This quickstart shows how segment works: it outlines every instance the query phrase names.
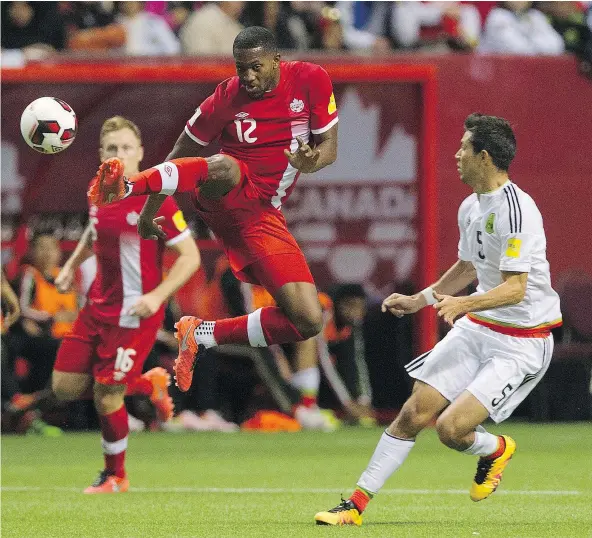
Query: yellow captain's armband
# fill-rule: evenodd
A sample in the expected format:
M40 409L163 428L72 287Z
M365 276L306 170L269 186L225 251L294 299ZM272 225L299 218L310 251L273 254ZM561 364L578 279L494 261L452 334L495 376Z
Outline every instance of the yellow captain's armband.
M177 229L177 230L181 232L185 230L187 227L186 220L185 222L184 216L181 210L177 210L173 216L172 218L173 222Z
M328 106L328 113L331 114L332 114L337 110L335 98L333 93L332 92Z
M506 256L516 258L520 257L521 239L516 238L508 239L506 252L505 253Z

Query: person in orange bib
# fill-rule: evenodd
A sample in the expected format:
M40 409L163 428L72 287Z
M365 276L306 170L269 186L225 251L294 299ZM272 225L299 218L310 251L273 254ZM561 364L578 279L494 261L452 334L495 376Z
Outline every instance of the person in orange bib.
M17 353L30 361L30 371L23 385L24 392L34 392L46 388L49 382L61 338L70 331L78 312L78 300L77 293L73 288L64 294L60 294L54 282L60 271L59 265L62 253L57 239L51 230L37 230L31 240L29 254L30 263L23 266L19 300L22 313L22 332L18 338Z

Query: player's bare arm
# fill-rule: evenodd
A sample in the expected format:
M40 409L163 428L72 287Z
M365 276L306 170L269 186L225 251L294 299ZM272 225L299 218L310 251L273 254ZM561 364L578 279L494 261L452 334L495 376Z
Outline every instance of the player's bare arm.
M83 233L75 249L60 271L55 281L56 287L60 293L66 293L71 289L76 271L83 262L94 255L92 248L96 235L92 221L90 221Z
M159 309L191 276L199 267L201 262L198 248L193 238L189 236L170 247L176 252L177 257L166 278L155 289L139 298L136 304L130 309L129 314L144 318L154 315Z
M450 295L454 295L468 286L476 277L476 271L473 265L470 261L457 260L442 276L438 281L430 286L435 293ZM413 314L428 304L425 296L421 292L410 296L395 293L386 298L382 304L382 312L388 311L394 315L400 317L406 314Z
M197 143L188 136L185 131L182 131L173 148L166 158L166 161L177 158L190 157L199 157L204 147Z
M305 143L301 137L297 137L298 147L293 153L286 149L284 152L291 165L303 173L314 173L331 164L337 159L337 140L338 124L336 124L325 132L315 136L315 142L318 141L318 143L311 145Z
M484 310L517 304L523 300L526 292L528 273L512 272L501 272L503 281L500 285L482 294L472 296L456 297L436 293L435 296L438 301L433 307L438 310L438 316L444 319L445 322L452 326L456 318L470 312L476 312Z

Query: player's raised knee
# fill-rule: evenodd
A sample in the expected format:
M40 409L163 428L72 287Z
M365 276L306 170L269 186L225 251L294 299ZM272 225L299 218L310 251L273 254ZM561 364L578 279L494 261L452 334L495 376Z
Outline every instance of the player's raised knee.
M207 158L208 166L208 175L207 180L200 188L200 193L207 198L213 199L217 199L225 195L236 186L240 183L241 175L240 168L237 161L225 155L217 154Z
M208 179L219 180L227 177L232 174L233 168L237 166L235 161L227 156L222 154L215 154L207 159L208 165Z

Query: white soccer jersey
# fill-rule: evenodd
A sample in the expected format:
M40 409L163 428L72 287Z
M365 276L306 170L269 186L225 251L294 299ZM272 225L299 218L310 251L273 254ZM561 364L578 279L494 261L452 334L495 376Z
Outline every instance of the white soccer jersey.
M469 316L487 323L506 327L529 328L551 328L561 324L561 315L558 295L551 286L549 264L546 258L546 241L542 217L533 199L509 180L498 189L486 194L473 194L464 200L459 209L458 218L460 237L458 252L459 259L472 262L476 269L478 281L477 294L486 292L503 283L501 271L528 272L526 293L523 301L518 304L477 312Z

